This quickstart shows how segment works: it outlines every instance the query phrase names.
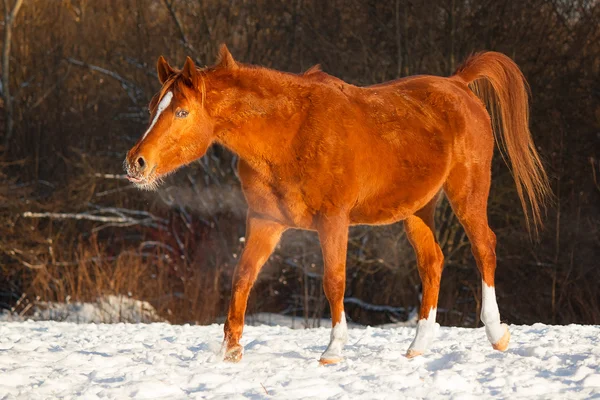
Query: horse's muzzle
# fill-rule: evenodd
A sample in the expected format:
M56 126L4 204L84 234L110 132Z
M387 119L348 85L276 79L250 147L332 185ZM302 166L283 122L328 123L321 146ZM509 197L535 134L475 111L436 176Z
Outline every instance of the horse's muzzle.
M135 162L131 162L129 155L125 160L124 165L125 172L127 173L127 179L134 183L143 183L146 179L144 172L147 167L147 162L142 156L138 156L134 158Z

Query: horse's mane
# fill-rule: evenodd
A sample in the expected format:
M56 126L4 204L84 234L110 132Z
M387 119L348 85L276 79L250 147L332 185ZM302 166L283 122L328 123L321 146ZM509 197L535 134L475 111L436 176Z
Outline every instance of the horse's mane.
M298 83L309 84L333 84L340 89L348 84L344 81L323 71L320 64L315 64L305 71L300 73L285 72L257 65L238 62L236 60L236 65L239 69L256 72L263 72L272 76L284 77L293 80L299 79ZM150 108L154 108L168 91L175 90L181 93L184 86L189 86L182 78L182 70L175 70L175 73L170 76L163 84L159 92L153 98L150 103ZM195 88L201 92L202 100L203 105L207 94L206 93L205 76L209 73L221 68L227 68L221 66L223 62L219 61L215 65L204 67L195 67L200 78L199 87Z
M320 64L315 64L304 72L304 73L300 74L303 76L308 76L319 72L323 72Z

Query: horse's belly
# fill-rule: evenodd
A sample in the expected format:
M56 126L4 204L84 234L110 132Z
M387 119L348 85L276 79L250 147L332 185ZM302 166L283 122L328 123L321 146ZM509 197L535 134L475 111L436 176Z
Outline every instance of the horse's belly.
M403 220L414 213L406 209L380 209L382 208L374 209L363 208L352 211L350 221L351 225L382 225L391 224Z
M432 168L428 174L417 177L409 177L402 179L397 175L389 174L391 178L374 190L370 190L368 195L359 200L350 213L351 224L369 224L373 225L393 223L405 219L422 208L440 191L448 173L448 163L441 162L436 168Z
M408 217L426 205L435 195L441 189L437 188L431 191L428 195L420 198L413 198L409 196L404 196L400 193L396 196L389 196L382 198L374 199L367 201L353 209L350 214L351 224L358 225L358 224L379 225L395 223Z

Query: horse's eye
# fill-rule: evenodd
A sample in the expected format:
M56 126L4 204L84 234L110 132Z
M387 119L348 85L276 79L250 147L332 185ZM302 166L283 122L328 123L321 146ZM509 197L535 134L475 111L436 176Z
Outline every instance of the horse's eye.
M176 112L176 117L179 118L184 118L188 116L189 112L187 110L181 109Z

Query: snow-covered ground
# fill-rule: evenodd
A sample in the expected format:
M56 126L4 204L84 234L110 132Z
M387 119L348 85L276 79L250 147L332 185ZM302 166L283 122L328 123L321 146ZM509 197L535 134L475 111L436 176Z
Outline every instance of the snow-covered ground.
M69 302L65 303L45 302L34 302L31 307L24 307L25 314L3 309L0 313L0 321L24 321L28 320L43 321L47 320L80 323L115 323L120 322L141 323L164 322L150 303L124 296L107 295L98 297L95 302Z
M178 326L161 323L151 324L79 324L60 322L27 321L23 322L0 322L0 399L93 398L125 398L288 399L310 398L357 399L443 398L585 398L600 397L600 326L511 326L512 342L507 353L493 351L481 329L441 328L431 351L423 356L408 360L403 356L414 335L414 328L350 328L345 361L337 365L321 366L317 362L329 339L329 330L325 328L303 330L269 326L248 326L244 334L245 356L240 364L222 363L218 357L223 325L201 326Z

